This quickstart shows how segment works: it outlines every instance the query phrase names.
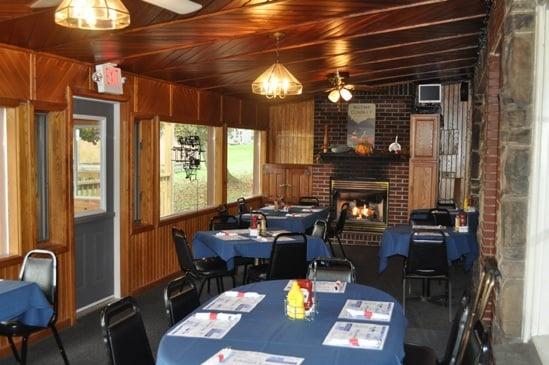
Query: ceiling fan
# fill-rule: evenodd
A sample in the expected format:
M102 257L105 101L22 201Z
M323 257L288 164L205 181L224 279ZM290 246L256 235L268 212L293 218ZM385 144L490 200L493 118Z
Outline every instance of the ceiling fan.
M56 11L55 18L56 23L63 26L91 30L120 29L128 26L130 22L130 15L123 3L119 0L36 0L31 4L31 8L36 9L54 7L58 7ZM187 14L197 11L202 8L202 4L189 0L141 0L147 3L157 6L178 14Z
M350 100L353 96L351 91L356 90L372 91L377 89L375 87L367 85L356 85L348 84L347 82L351 75L347 72L340 72L338 70L334 73L327 74L327 78L332 87L324 91L328 93L328 98L331 102L336 103L346 102Z

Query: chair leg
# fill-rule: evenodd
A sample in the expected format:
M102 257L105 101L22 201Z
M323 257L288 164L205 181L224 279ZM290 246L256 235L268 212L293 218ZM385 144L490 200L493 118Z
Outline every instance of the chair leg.
M200 299L201 294L205 284L206 284L206 281L208 281L208 287L209 285L209 280L202 279L201 282L199 289L198 295ZM209 293L209 290L208 291Z
M406 278L403 278L402 283L403 288L402 299L403 313L405 314L406 296Z
M10 345L10 347L15 359L16 359L17 363L21 363L21 359L19 355L19 353L11 336L8 336L8 340Z
M224 278L223 276L219 278L220 283L221 287L221 293L223 293L225 291L224 286Z
M326 241L328 242L330 248L331 254L334 257L336 257L335 252L331 241L328 237Z
M246 284L247 280L247 275L248 265L244 265L243 274L242 283L243 285Z
M60 337L56 328L54 324L51 324L50 327L51 329L58 346L59 351L62 357L65 364L65 365L69 365L69 362L63 345Z
M236 287L236 283L235 274L231 275L232 280L232 284L233 288Z
M218 293L219 295L221 293L220 289L221 291L220 277L216 277L216 284Z
M21 363L22 365L26 365L27 354L28 344L28 337L24 337L22 338L21 353Z
M343 258L347 259L347 256L346 255L342 244L341 241L339 234L337 234L337 237L336 235L339 245Z
M452 320L452 293L451 282L449 278L448 278L447 282L448 290L448 304L449 318L449 322L453 321Z

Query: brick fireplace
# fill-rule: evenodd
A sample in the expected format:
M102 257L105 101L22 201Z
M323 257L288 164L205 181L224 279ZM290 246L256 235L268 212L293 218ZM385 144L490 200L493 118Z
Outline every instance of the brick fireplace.
M329 206L331 202L331 181L336 180L369 181L380 181L388 183L388 190L386 222L388 226L406 223L408 219L408 160L382 156L378 157L355 157L347 158L343 157L317 158L313 167L313 194L318 197L323 205ZM413 97L407 92L408 88L382 90L386 93L355 92L351 102L368 103L376 103L376 149L386 151L397 134L401 145L407 152L409 147L410 119ZM346 143L346 138L347 109L345 103L338 112L337 106L329 101L324 94L315 95L314 116L314 150L315 156L319 156L322 148L324 128L328 125L329 141L331 145ZM356 230L351 227L347 226L342 237L343 244L357 244L378 245L383 231L365 230Z

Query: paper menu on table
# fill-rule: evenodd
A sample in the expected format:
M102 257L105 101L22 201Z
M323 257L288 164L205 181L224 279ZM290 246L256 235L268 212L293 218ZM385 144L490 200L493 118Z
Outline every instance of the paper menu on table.
M245 240L246 238L236 233L229 231L222 231L215 234L215 237L221 239L221 240L232 241L241 240Z
M204 365L215 365L219 364L230 365L246 365L250 364L259 365L274 365L278 364L283 365L299 365L303 363L304 358L293 357L259 352L237 350L229 348L224 348L215 354L206 361L201 364Z
M393 302L370 301L362 300L356 300L348 299L341 311L338 318L346 319L365 320L388 322L391 320L392 313L394 306Z
M202 309L205 310L224 311L251 312L265 297L265 295L253 292L247 292L227 291L220 295Z
M189 317L182 322L176 325L173 329L168 332L167 336L172 336L191 337L213 339L221 339L238 323L241 317L241 314L231 314L211 312L205 313L198 312Z
M323 342L324 345L333 346L365 349L378 350L382 350L389 330L389 326L369 323L341 322L336 322L333 326Z
M336 281L324 281L316 280L318 281L313 281L313 285L317 293L345 293L346 288L347 284L346 282ZM285 287L283 291L289 291L294 281L295 280L290 280Z

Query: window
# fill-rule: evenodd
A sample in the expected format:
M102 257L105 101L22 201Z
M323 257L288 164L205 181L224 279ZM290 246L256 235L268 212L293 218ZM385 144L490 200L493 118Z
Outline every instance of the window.
M106 175L105 166L106 156L105 131L105 119L74 119L74 168L74 207L75 215L80 216L105 211L105 198L106 191L105 187Z
M213 181L209 177L210 173L208 167L211 159L206 158L213 137L213 129L207 126L161 122L160 129L160 216L163 217L199 209L213 205L209 185ZM198 168L193 174L189 175L190 170L185 170L184 163L175 161L173 147L181 146L177 139L191 136L198 136L201 144L200 163Z
M228 128L227 133L227 201L230 202L236 201L239 197L248 197L258 193L257 174L258 159L256 146L258 142L257 131L246 129Z
M134 195L133 197L134 201L134 218L133 216L134 223L140 224L142 218L141 207L142 201L141 178L141 169L142 149L143 145L142 140L142 133L141 129L142 123L140 120L136 120L134 124L133 147L133 154L134 158L133 163Z
M49 239L48 222L48 212L49 208L48 193L49 188L48 181L48 168L47 119L47 115L44 113L35 113L35 120L36 142L36 159L37 173L36 177L37 185L37 237L38 241L45 241Z
M7 148L6 113L5 109L0 108L0 243L1 255L5 255L9 254L8 225L8 199L7 168Z

